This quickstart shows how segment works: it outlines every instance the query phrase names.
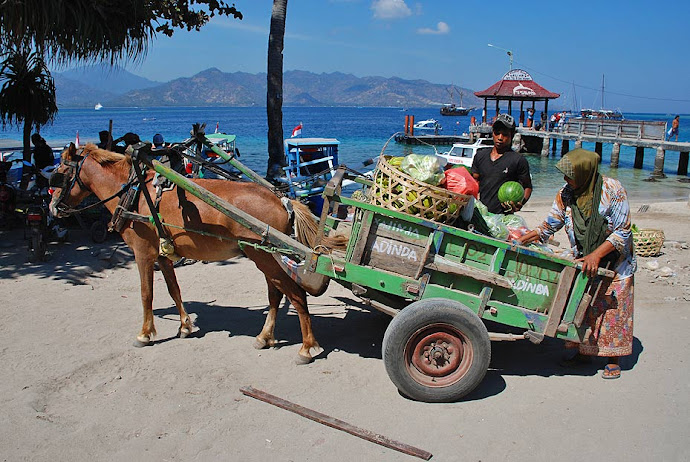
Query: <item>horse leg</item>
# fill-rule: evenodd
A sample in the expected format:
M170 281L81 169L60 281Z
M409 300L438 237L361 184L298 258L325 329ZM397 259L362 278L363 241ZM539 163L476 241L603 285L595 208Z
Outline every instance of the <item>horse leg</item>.
M245 252L248 257L253 260L259 270L263 272L269 284L269 298L271 284L286 296L296 310L298 314L302 336L302 344L295 362L298 364L306 364L312 361L312 355L310 350L314 349L320 353L321 349L313 334L310 317L308 310L305 291L285 273L272 256L264 252L249 248L245 248ZM278 299L276 305L281 301Z
M191 334L194 326L192 321L185 310L183 303L179 286L174 269L173 262L168 258L160 256L158 259L159 266L164 277L168 291L175 303L180 317L180 327L178 331L178 336L181 338L185 338Z
M255 340L253 346L257 349L261 349L275 345L274 329L280 302L283 295L277 287L266 277L267 286L268 290L269 310L262 330Z
M141 295L143 310L143 323L141 331L137 337L134 346L139 347L147 346L152 344L152 339L156 334L153 316L153 311L152 307L153 301L153 282L154 262L155 258L145 254L143 255L135 253L135 258L139 272L140 277Z

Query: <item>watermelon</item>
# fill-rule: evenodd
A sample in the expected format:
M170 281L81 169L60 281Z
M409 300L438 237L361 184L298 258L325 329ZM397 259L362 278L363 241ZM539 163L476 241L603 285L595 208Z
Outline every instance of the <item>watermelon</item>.
M516 203L522 201L524 198L524 189L520 183L513 181L509 181L504 183L503 183L499 189L497 197L498 197L499 202L503 203L506 202L514 202Z

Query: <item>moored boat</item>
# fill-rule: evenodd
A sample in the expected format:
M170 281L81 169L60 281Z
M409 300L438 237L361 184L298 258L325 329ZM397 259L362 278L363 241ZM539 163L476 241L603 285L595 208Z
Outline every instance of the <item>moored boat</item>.
M446 159L450 164L463 165L469 167L471 166L474 156L479 153L487 151L490 152L493 148L494 143L492 138L480 138L472 143L454 143L449 151L437 154L438 156Z

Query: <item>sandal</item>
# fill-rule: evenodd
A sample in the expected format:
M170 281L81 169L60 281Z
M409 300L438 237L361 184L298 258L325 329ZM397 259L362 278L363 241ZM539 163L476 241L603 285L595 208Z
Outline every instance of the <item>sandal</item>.
M607 364L604 369L602 373L602 379L615 379L620 378L621 374L621 367L617 364Z
M589 364L592 362L591 356L582 355L579 352L574 354L568 355L564 355L562 359L559 361L559 365L563 367L572 367L580 365Z

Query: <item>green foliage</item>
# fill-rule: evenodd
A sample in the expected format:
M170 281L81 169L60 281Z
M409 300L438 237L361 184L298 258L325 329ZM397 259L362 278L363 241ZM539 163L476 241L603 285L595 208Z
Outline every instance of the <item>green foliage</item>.
M198 30L217 14L242 19L242 15L235 7L220 0L68 0L5 0L0 3L0 43L4 49L38 50L43 56L62 63L73 60L89 62L108 61L112 64L120 60L141 58L147 52L150 41L159 33L172 37L175 29Z
M58 110L56 102L54 81L42 57L37 53L27 53L11 51L2 55L4 60L0 69L0 81L3 85L0 89L0 119L4 127L9 124L29 123L29 130L33 125L40 126L52 122Z

